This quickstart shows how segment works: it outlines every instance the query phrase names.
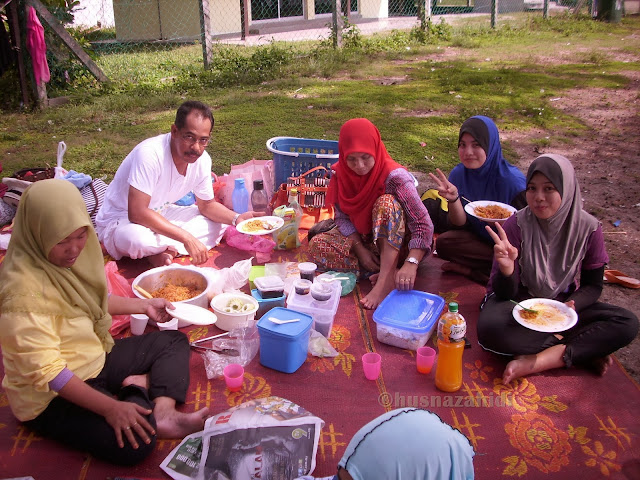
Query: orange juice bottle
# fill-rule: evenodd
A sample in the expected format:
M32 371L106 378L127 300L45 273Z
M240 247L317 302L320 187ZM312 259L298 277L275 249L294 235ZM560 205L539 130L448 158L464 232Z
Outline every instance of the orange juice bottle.
M438 354L436 366L435 383L437 388L446 392L454 392L460 389L462 385L462 358L465 345L466 323L464 317L458 313L458 304L454 302L450 302L448 307L448 311L439 318L437 334L438 338L437 344L438 348Z

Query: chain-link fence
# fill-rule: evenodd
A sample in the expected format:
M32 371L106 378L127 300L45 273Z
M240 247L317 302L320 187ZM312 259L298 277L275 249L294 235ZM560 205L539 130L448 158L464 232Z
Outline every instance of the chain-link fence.
M52 82L48 87L80 85L103 80L111 73L133 68L137 59L129 58L124 66L118 55L127 54L139 58L158 52L172 52L158 59L165 67L173 63L178 70L188 64L201 69L209 67L213 59L213 45L253 46L272 42L321 41L340 36L341 25L356 26L362 35L391 30L407 30L424 27L427 19L437 24L444 17L449 24L464 16L476 16L487 25L494 26L501 15L530 11L529 15L547 16L550 9L582 8L591 12L590 0L517 0L425 0L379 0L0 0L1 35L0 43L7 43L14 49L25 41L27 9L35 7L46 31L49 64L52 70ZM11 61L0 59L0 78ZM63 39L60 30L64 31L71 41ZM618 3L613 0L600 0L601 2ZM77 51L83 51L87 63Z

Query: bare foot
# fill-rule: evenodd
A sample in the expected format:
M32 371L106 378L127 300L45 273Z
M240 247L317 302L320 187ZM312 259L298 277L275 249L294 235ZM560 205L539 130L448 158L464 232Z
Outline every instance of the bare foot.
M169 248L168 247L165 251L148 257L147 258L152 267L156 267L170 265L173 261L174 258L177 253L176 251Z
M369 278L370 282L372 286L376 286L375 285L378 279L379 275L379 273L373 273Z
M122 388L130 385L135 385L143 388L148 390L149 386L149 374L143 374L141 375L131 375L125 378L122 383Z
M382 301L394 288L394 282L393 275L389 275L388 278L381 279L378 274L377 280L371 292L359 301L365 309L375 309Z
M530 374L537 373L552 369L559 368L565 365L563 357L566 347L564 344L557 344L542 351L537 354L516 356L513 360L508 363L503 374L502 382L506 385L513 380Z
M180 439L192 433L203 430L205 421L209 416L209 409L205 407L197 412L187 413L178 412L175 408L175 401L167 397L159 397L154 400L155 404L154 413L157 425L157 434L159 438Z
M471 268L463 265L452 262L445 262L441 267L442 271L449 272L457 273L464 276L470 276L472 272Z
M592 366L598 375L603 376L607 371L610 366L613 365L613 359L611 355L607 355L606 357L595 359L592 362Z
M518 356L508 363L503 373L502 382L505 386L513 380L529 374L534 373L536 359L536 355L526 355L522 356Z

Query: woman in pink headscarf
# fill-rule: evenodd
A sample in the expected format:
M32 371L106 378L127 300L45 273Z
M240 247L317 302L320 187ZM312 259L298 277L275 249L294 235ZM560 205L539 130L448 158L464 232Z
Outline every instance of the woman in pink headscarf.
M310 241L311 251L315 261L325 270L352 271L370 279L374 289L360 301L365 308L375 309L392 289L408 290L413 288L419 263L430 252L433 236L433 225L426 209L422 203L415 187L413 178L406 169L394 161L388 153L377 128L368 119L358 118L347 121L341 128L338 142L339 160L333 167L334 172L330 180L327 203L336 207L335 227L328 231L315 235Z

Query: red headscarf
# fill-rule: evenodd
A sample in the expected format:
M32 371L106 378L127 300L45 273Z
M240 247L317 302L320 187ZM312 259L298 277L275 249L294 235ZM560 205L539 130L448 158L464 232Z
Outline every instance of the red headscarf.
M395 169L403 167L394 161L387 152L378 130L370 121L364 118L350 119L341 127L338 144L339 154L339 161L331 167L337 173L330 181L327 200L329 206L338 203L340 209L348 216L358 232L362 234L372 233L372 208L376 199L385 193L385 183L390 172ZM375 157L375 163L371 171L362 177L348 167L346 159L350 154L356 152L367 153Z

